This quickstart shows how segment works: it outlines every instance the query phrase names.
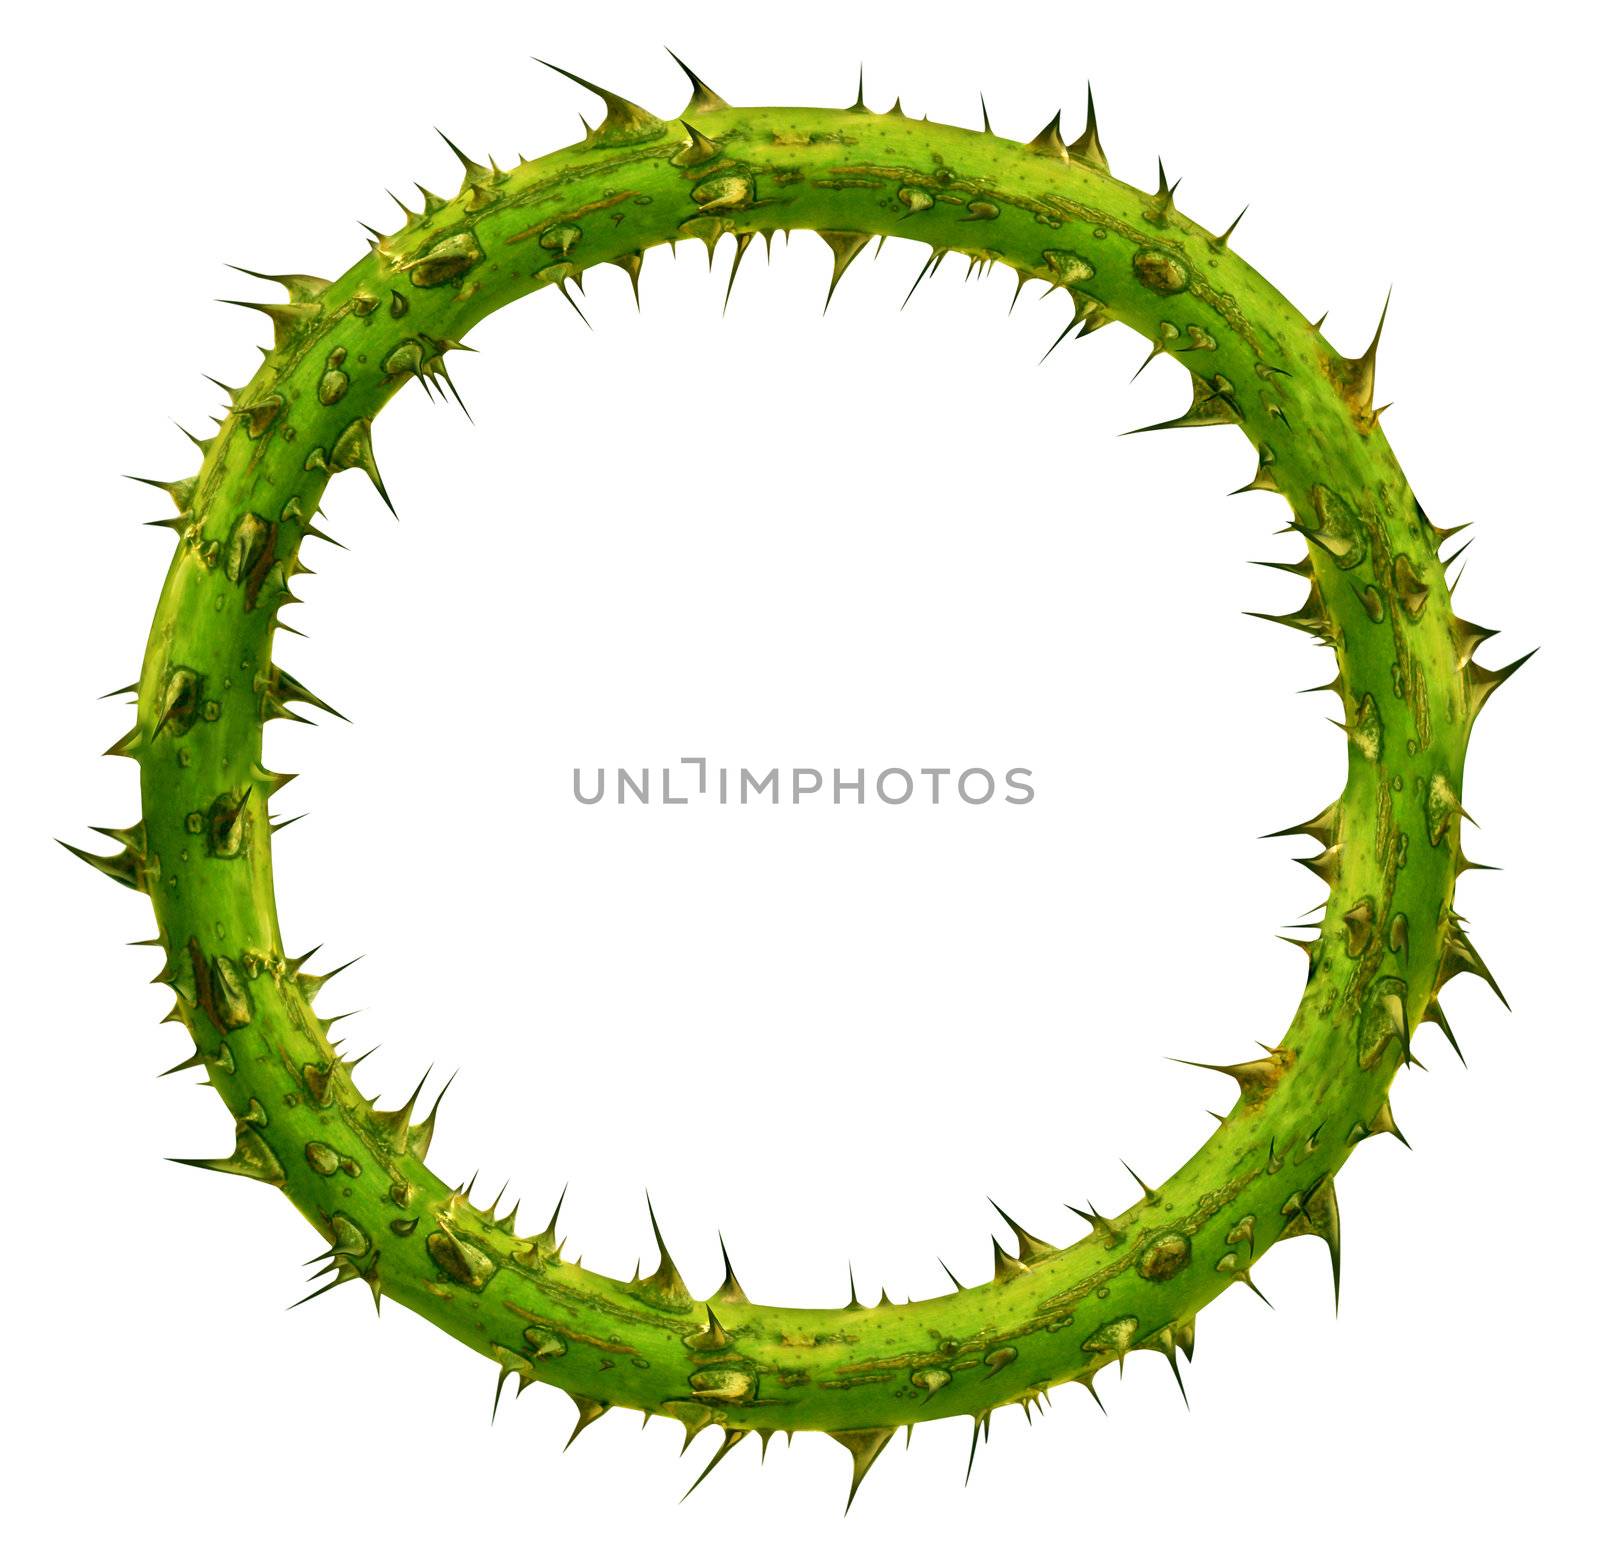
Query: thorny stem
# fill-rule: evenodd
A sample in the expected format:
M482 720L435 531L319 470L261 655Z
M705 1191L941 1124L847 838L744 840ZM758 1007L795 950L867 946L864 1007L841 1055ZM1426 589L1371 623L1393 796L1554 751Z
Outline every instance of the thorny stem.
M276 343L209 446L197 477L170 484L178 539L138 683L138 724L113 750L139 762L144 818L99 865L153 898L177 1013L237 1127L233 1154L206 1164L278 1185L327 1240L334 1283L359 1277L493 1359L507 1378L562 1387L579 1405L578 1430L614 1404L724 1429L724 1451L748 1431L824 1429L850 1448L856 1485L896 1426L1034 1401L1047 1386L1092 1375L1136 1348L1189 1352L1196 1313L1282 1237L1314 1232L1339 1256L1333 1174L1363 1137L1393 1127L1387 1090L1444 982L1463 969L1488 977L1453 915L1464 751L1475 714L1502 677L1470 661L1485 632L1454 618L1438 552L1444 533L1422 515L1372 409L1373 352L1349 361L1227 246L1177 211L1165 179L1153 196L1110 176L1093 129L1067 149L1054 122L1032 143L862 109L729 108L699 82L686 121L660 121L608 93L606 121L582 143L503 172L467 159L461 192L412 217L335 282L284 277L289 303L269 306ZM1256 487L1282 494L1307 542L1305 606L1279 620L1332 646L1348 735L1349 773L1339 800L1303 826L1329 896L1298 1009L1278 1047L1230 1069L1240 1097L1208 1141L1149 1194L1062 1250L1018 1230L989 1283L907 1305L800 1310L749 1303L730 1272L709 1305L691 1298L664 1248L654 1274L625 1282L562 1259L553 1229L522 1236L423 1164L434 1118L378 1109L359 1092L311 1006L320 982L286 955L275 915L268 807L287 778L262 765L263 723L314 697L272 661L274 630L329 476L359 468L379 484L370 420L409 378L448 388L445 356L493 309L546 286L569 293L601 261L637 271L651 245L798 229L818 231L836 257L832 286L872 236L906 237L1069 290L1084 331L1120 321L1186 363L1194 403L1168 426L1236 423L1259 453Z

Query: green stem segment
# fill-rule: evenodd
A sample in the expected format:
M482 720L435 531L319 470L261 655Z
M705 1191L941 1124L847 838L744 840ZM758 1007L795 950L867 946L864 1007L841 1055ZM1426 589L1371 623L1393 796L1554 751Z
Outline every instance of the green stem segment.
M1464 752L1476 711L1500 679L1470 661L1485 632L1453 617L1434 528L1415 502L1371 408L1373 353L1347 361L1227 245L1177 212L1165 181L1153 196L1110 176L1092 127L1069 149L1052 124L1032 143L864 110L730 108L698 84L685 121L661 121L607 93L607 119L584 142L505 172L471 162L455 199L433 199L336 282L282 277L291 301L269 306L276 343L208 447L198 476L170 484L178 542L142 665L136 727L112 749L141 766L143 819L99 865L153 897L170 982L202 1067L237 1121L234 1153L208 1165L278 1185L327 1240L334 1282L359 1277L496 1361L505 1379L551 1383L575 1397L581 1426L614 1404L725 1430L719 1455L750 1431L822 1429L847 1444L858 1481L895 1427L930 1418L1029 1404L1053 1383L1084 1381L1131 1350L1189 1351L1196 1313L1282 1237L1312 1232L1339 1250L1333 1174L1363 1137L1393 1127L1386 1096L1415 1026L1434 1018L1441 983L1481 964L1452 914ZM909 238L1069 290L1083 330L1121 321L1191 370L1194 403L1168 427L1237 423L1259 453L1256 487L1282 494L1307 542L1305 606L1280 620L1332 646L1349 739L1349 774L1341 799L1303 826L1330 894L1297 1013L1278 1047L1229 1069L1241 1092L1226 1120L1178 1171L1062 1250L1016 1229L1016 1256L997 1245L994 1280L923 1302L820 1310L753 1305L730 1273L709 1304L692 1299L664 1249L654 1274L627 1282L564 1261L553 1230L523 1236L423 1164L433 1123L364 1099L311 1007L320 980L286 956L275 915L268 808L287 778L262 766L263 723L314 697L273 661L274 628L330 475L359 467L376 482L371 420L408 379L446 386L445 356L490 311L539 288L573 289L601 261L637 272L649 246L733 234L740 256L754 235L799 228L818 231L835 254L834 283L873 235Z

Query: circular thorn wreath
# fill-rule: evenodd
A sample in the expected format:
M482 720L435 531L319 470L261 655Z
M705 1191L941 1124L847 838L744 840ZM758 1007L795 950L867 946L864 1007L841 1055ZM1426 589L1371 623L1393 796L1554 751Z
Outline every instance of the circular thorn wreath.
M1466 739L1486 700L1521 662L1488 671L1472 658L1490 632L1453 615L1441 548L1452 534L1423 514L1386 440L1372 396L1378 339L1349 359L1233 251L1233 225L1214 235L1178 211L1164 168L1152 194L1111 175L1089 100L1086 128L1068 144L1055 117L1030 141L908 118L900 110L732 107L685 67L692 95L680 116L664 120L592 83L606 115L579 143L504 171L459 152L463 181L450 199L432 194L338 280L276 275L286 301L247 304L272 322L273 347L229 405L195 475L164 483L177 541L136 685L137 723L110 751L139 764L143 814L107 855L77 854L152 899L174 1007L195 1045L179 1068L200 1067L235 1120L231 1151L192 1163L280 1187L325 1239L325 1288L360 1279L493 1359L503 1387L547 1383L572 1396L578 1432L619 1404L722 1434L706 1473L751 1434L823 1430L851 1453L850 1498L895 1429L939 1416L971 1415L974 1444L999 1406L1033 1407L1053 1384L1082 1383L1135 1349L1189 1356L1197 1312L1283 1238L1311 1234L1328 1244L1337 1294L1341 1232L1333 1176L1357 1144L1396 1127L1387 1094L1424 1021L1451 1035L1438 995L1462 971L1495 984L1453 910ZM1249 489L1280 493L1303 543L1304 605L1271 620L1332 648L1350 763L1341 796L1287 831L1316 843L1303 862L1327 887L1326 909L1307 939L1305 991L1279 1045L1241 1062L1208 1063L1238 1084L1234 1106L1188 1160L1114 1216L1079 1210L1088 1231L1060 1248L1005 1220L991 1280L914 1303L804 1310L752 1303L729 1266L710 1299L691 1297L663 1243L652 1272L614 1279L564 1259L555 1216L533 1234L425 1164L439 1101L380 1106L363 1095L312 1004L327 979L285 952L275 915L271 848L274 796L291 778L262 764L263 724L305 706L338 714L274 660L274 635L297 573L331 476L359 471L388 502L374 454L372 420L404 384L453 396L448 360L484 316L522 295L554 287L574 308L590 268L614 264L638 286L644 252L664 242L734 240L729 290L751 241L799 228L818 233L834 257L828 297L869 242L893 235L929 246L919 282L951 254L1069 294L1074 313L1061 338L1121 322L1190 370L1191 405L1158 428L1238 425L1259 458Z

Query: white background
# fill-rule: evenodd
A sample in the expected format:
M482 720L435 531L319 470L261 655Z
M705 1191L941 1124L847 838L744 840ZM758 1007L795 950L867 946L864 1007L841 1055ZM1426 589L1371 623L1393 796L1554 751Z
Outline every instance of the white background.
M575 1542L622 1554L955 1555L1017 1543L1305 1556L1546 1555L1589 1534L1594 1246L1585 1186L1592 1127L1592 524L1592 128L1587 39L1553 7L1270 6L891 6L553 8L481 5L55 8L21 25L5 113L9 744L4 790L8 991L8 1523L28 1556L270 1557L325 1548L520 1555ZM1417 1153L1376 1141L1339 1178L1346 1237L1343 1316L1335 1322L1321 1245L1288 1243L1260 1267L1272 1312L1239 1287L1202 1315L1187 1414L1156 1355L1104 1385L1109 1418L1073 1389L1032 1429L1008 1411L962 1492L969 1422L936 1423L885 1456L842 1526L847 1456L824 1437L739 1453L681 1508L711 1438L678 1463L676 1428L614 1412L561 1457L571 1407L539 1389L489 1423L492 1368L354 1285L290 1315L315 1238L280 1197L163 1160L224 1151L228 1125L192 1075L155 1079L184 1049L153 975L148 908L76 866L51 841L135 816L134 768L96 759L128 714L93 697L132 678L172 539L124 471L179 475L222 381L248 376L262 326L210 298L273 296L223 264L337 275L410 178L453 192L456 166L430 126L503 163L572 140L595 101L527 58L543 54L670 115L686 96L664 40L734 102L849 102L862 59L872 104L974 125L982 88L999 133L1026 139L1092 77L1113 167L1148 188L1162 154L1187 212L1218 229L1249 201L1237 248L1354 353L1394 285L1378 388L1388 431L1435 520L1477 523L1458 609L1506 630L1488 659L1544 650L1489 709L1470 758L1468 852L1512 871L1469 877L1458 902L1517 1009L1508 1016L1469 978L1446 993L1469 1071L1431 1029L1394 1102ZM824 319L825 248L801 234L747 260L726 322L719 313L730 250L650 256L637 317L617 270L590 280L587 331L552 292L488 322L453 368L477 425L407 389L378 426L398 526L354 477L329 491L329 527L352 551L314 545L284 662L356 720L269 733L299 824L277 841L287 942L366 959L326 993L385 1093L460 1069L433 1153L445 1174L510 1184L540 1225L565 1180L568 1251L613 1271L649 1252L646 1185L693 1287L715 1286L719 1226L756 1300L842 1303L850 1260L863 1294L924 1295L986 1271L992 1195L1048 1238L1078 1234L1061 1201L1120 1209L1133 1189L1117 1158L1158 1179L1199 1143L1226 1085L1165 1058L1235 1059L1282 1030L1303 970L1272 934L1320 896L1269 829L1309 815L1336 791L1344 754L1315 648L1240 611L1294 606L1296 582L1244 562L1293 556L1272 496L1221 497L1251 475L1251 452L1231 430L1116 439L1183 406L1183 372L1112 329L1036 364L1067 308L949 265L898 311L924 252L899 244L850 273ZM571 766L666 764L691 753L733 765L1032 767L1032 807L579 808Z

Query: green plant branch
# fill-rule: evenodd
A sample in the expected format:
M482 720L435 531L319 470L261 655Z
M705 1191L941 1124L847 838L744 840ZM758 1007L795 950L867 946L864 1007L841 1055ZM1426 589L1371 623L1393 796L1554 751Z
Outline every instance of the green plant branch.
M1357 1143L1393 1126L1387 1091L1419 1024L1442 1020L1439 988L1461 970L1488 976L1453 912L1465 743L1482 703L1504 677L1470 660L1486 632L1454 617L1438 551L1447 534L1422 515L1372 406L1374 351L1346 360L1230 247L1178 211L1164 173L1153 194L1111 176L1093 123L1068 147L1055 120L1031 143L864 109L731 108L691 75L694 93L681 118L661 120L607 92L605 120L580 143L505 171L466 158L459 192L426 202L337 281L281 276L287 302L249 305L270 317L274 344L205 449L198 474L167 484L177 542L138 681L138 722L112 749L140 766L143 817L97 865L153 899L169 982L200 1066L234 1117L234 1147L205 1165L278 1186L326 1239L330 1285L358 1278L490 1357L505 1384L549 1383L573 1396L581 1428L619 1404L724 1434L715 1460L749 1433L822 1429L851 1450L855 1487L894 1429L937 1416L987 1416L1150 1348L1177 1362L1192 1349L1195 1314L1284 1237L1311 1233L1340 1253L1333 1176ZM1114 1217L1086 1211L1087 1233L1060 1249L1012 1226L989 1282L909 1304L799 1310L751 1303L731 1272L709 1300L692 1298L664 1248L651 1274L612 1279L564 1259L554 1223L532 1236L425 1165L434 1109L378 1107L363 1095L312 1007L322 981L286 953L275 916L269 808L288 779L262 764L263 723L323 703L274 662L274 635L330 477L359 470L380 487L371 423L409 381L441 396L453 391L447 362L480 319L522 295L554 287L576 305L586 272L605 262L638 276L653 245L732 237L737 261L753 238L796 228L818 232L835 257L829 292L873 238L907 238L983 267L999 264L1070 294L1079 330L1123 323L1190 370L1193 402L1164 428L1236 423L1260 458L1253 488L1281 493L1306 544L1304 606L1275 619L1332 647L1350 760L1342 796L1295 831L1316 842L1305 862L1329 893L1298 1008L1280 1044L1229 1067L1238 1102L1191 1158ZM685 411L684 455L704 449L706 421ZM1041 467L1034 477L1052 498L1061 482Z

